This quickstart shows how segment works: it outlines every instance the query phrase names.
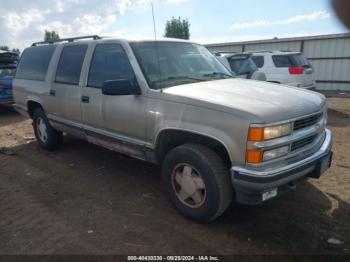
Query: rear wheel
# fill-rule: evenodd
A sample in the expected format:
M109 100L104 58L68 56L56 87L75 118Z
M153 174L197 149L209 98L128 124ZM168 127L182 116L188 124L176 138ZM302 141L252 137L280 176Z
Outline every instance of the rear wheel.
M33 115L33 124L34 132L38 142L42 148L46 149L47 150L53 150L57 148L62 144L63 140L63 136L62 132L60 132L54 129L50 124L43 110L39 108L37 109L36 109Z
M229 177L228 171L224 163L216 153L204 146L197 144L186 144L173 149L165 158L162 169L162 179L163 185L172 203L181 214L191 219L202 222L208 222L213 220L222 214L228 207L232 199L232 186Z

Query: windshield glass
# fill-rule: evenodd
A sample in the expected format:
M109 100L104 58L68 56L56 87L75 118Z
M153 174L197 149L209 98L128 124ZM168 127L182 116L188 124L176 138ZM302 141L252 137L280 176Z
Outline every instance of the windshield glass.
M220 79L231 78L232 74L204 47L200 45L191 43L167 42L135 42L131 44L138 61L145 75L150 87L153 89L160 89L178 85L204 81L216 80Z
M16 69L14 68L0 68L0 78L4 78L13 77L15 75Z

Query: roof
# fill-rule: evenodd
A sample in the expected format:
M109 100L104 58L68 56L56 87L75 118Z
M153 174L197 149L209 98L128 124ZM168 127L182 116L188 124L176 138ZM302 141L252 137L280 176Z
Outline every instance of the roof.
M44 45L51 44L58 44L62 43L63 45L63 42L70 43L82 40L85 42L102 41L114 40L130 42L155 42L153 41L162 42L177 42L190 43L194 43L194 42L186 40L181 39L167 38L161 38L153 39L155 38L143 39L128 39L109 37L101 37L97 35L93 35L89 36L75 37L61 39L54 41L46 41L36 42L31 45L34 46Z

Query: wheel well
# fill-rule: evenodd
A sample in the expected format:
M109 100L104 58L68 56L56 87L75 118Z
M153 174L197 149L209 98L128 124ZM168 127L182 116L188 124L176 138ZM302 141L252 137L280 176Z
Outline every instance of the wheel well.
M35 111L37 108L41 108L42 109L41 103L40 105L38 102L30 101L28 101L27 106L28 113L32 119L33 117L33 115Z
M161 163L169 151L178 146L189 143L195 143L200 144L206 146L211 149L218 154L227 166L229 169L231 166L231 162L230 157L226 148L222 143L212 138L206 136L193 133L185 131L173 130L166 130L162 131L158 138L157 143L156 149L157 159L159 163Z

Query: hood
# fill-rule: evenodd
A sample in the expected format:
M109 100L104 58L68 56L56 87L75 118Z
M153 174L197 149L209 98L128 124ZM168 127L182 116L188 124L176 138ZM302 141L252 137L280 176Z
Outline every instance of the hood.
M257 123L270 123L282 121L314 113L319 111L325 107L325 97L315 92L266 82L241 79L227 79L221 80L202 82L177 86L168 88L163 91L165 94L173 95L200 102L201 106L209 107L238 115L242 117L249 118L255 117L254 121L260 121Z

